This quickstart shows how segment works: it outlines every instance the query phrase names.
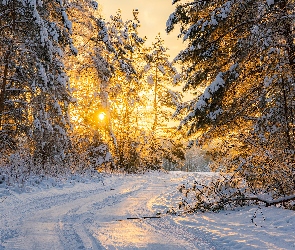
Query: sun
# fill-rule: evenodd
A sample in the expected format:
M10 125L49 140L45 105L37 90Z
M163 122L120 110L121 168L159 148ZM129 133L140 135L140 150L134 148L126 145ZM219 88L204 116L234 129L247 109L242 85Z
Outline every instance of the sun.
M98 116L99 120L103 121L105 119L106 115L104 112L101 112L101 114L100 112Z

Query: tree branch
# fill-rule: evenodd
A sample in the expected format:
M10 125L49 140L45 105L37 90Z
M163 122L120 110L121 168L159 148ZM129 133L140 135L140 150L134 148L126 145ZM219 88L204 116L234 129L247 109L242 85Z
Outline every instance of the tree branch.
M256 201L260 202L265 203L266 207L278 204L285 202L291 201L294 200L295 202L295 195L291 195L291 196L282 197L274 200L267 200L257 197L252 197L238 198L231 200L234 201Z

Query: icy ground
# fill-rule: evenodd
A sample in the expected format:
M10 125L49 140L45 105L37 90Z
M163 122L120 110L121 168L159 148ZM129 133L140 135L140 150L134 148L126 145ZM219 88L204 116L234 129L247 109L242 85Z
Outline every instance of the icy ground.
M168 215L164 213L172 206L176 206L181 194L177 190L177 186L195 178L208 178L208 174L194 173L174 172L169 174L161 173L150 173L142 175L127 176L121 175L105 176L101 179L89 180L83 183L75 181L67 182L50 187L46 184L42 183L37 187L29 185L22 187L22 193L18 188L10 189L0 188L0 249L38 249L42 250L63 249L67 250L82 249L182 249L280 249L295 249L295 212L272 207L268 208L248 207L233 211L225 211L218 213L200 213L184 216ZM250 222L256 210L256 216L254 222ZM157 217L161 218L145 218L143 217Z

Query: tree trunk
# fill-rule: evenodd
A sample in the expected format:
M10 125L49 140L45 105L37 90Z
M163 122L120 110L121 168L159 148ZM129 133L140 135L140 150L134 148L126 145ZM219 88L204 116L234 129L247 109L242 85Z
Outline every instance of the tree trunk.
M157 103L158 81L158 64L157 66L158 60L158 54L157 52L157 56L156 71L155 78L154 95L154 102L153 106L154 110L154 121L152 129L154 133L155 132L158 122L158 116L157 112L158 114Z
M5 62L4 69L3 79L1 88L0 97L0 130L2 130L3 119L4 113L4 108L5 98L6 88L8 77L8 63L10 55L10 50L6 53L4 61Z
M284 22L283 33L282 33L286 40L286 46L288 54L288 63L290 66L292 73L293 76L295 76L295 45L293 41L292 31L292 27L291 24L288 19ZM293 106L287 104L287 95L288 95L285 84L283 83L284 104L286 123L287 129L286 133L288 133L287 137L288 143L288 148L294 151L294 147L292 143L291 137L294 137L294 128L293 130L294 123L293 110ZM288 16L287 7L287 0L276 0L275 3L277 3L282 12L283 16ZM290 127L289 120L291 120L292 126L293 127ZM295 158L295 155L293 155L293 158Z

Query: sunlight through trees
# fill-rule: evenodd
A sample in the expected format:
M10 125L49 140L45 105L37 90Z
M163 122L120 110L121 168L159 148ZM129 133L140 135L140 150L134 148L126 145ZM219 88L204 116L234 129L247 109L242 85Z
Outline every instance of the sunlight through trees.
M16 154L25 156L28 167L40 171L50 172L52 164L62 164L73 169L102 168L106 170L122 170L130 172L161 168L164 160L172 161L176 164L184 160L184 142L178 132L168 126L173 111L181 100L181 95L172 89L176 84L179 75L170 61L163 40L158 36L152 48L145 45L146 39L137 34L140 23L138 10L133 10L133 20L123 20L120 10L108 19L103 18L98 4L93 1L24 1L13 0L0 2L1 62L0 126L2 160L10 163L11 156Z
M178 169L197 158L190 152L202 152L211 170L227 173L220 183L235 188L245 182L249 191L266 190L274 197L293 195L295 187L295 119L294 85L295 63L294 1L280 0L271 1L261 0L172 1L176 9L167 19L167 34L178 28L186 48L180 52L172 62L169 58L169 50L160 34L148 46L144 31L139 32L141 21L140 9L131 10L133 17L125 21L120 10L114 12L110 18L103 17L100 4L90 0L41 1L2 0L0 4L0 139L1 165L12 164L25 166L27 172L48 173L54 170L56 175L66 169L74 172L88 169L103 171L123 171L129 173L160 169L166 165ZM188 151L186 145L200 149ZM170 124L179 124L178 129Z

